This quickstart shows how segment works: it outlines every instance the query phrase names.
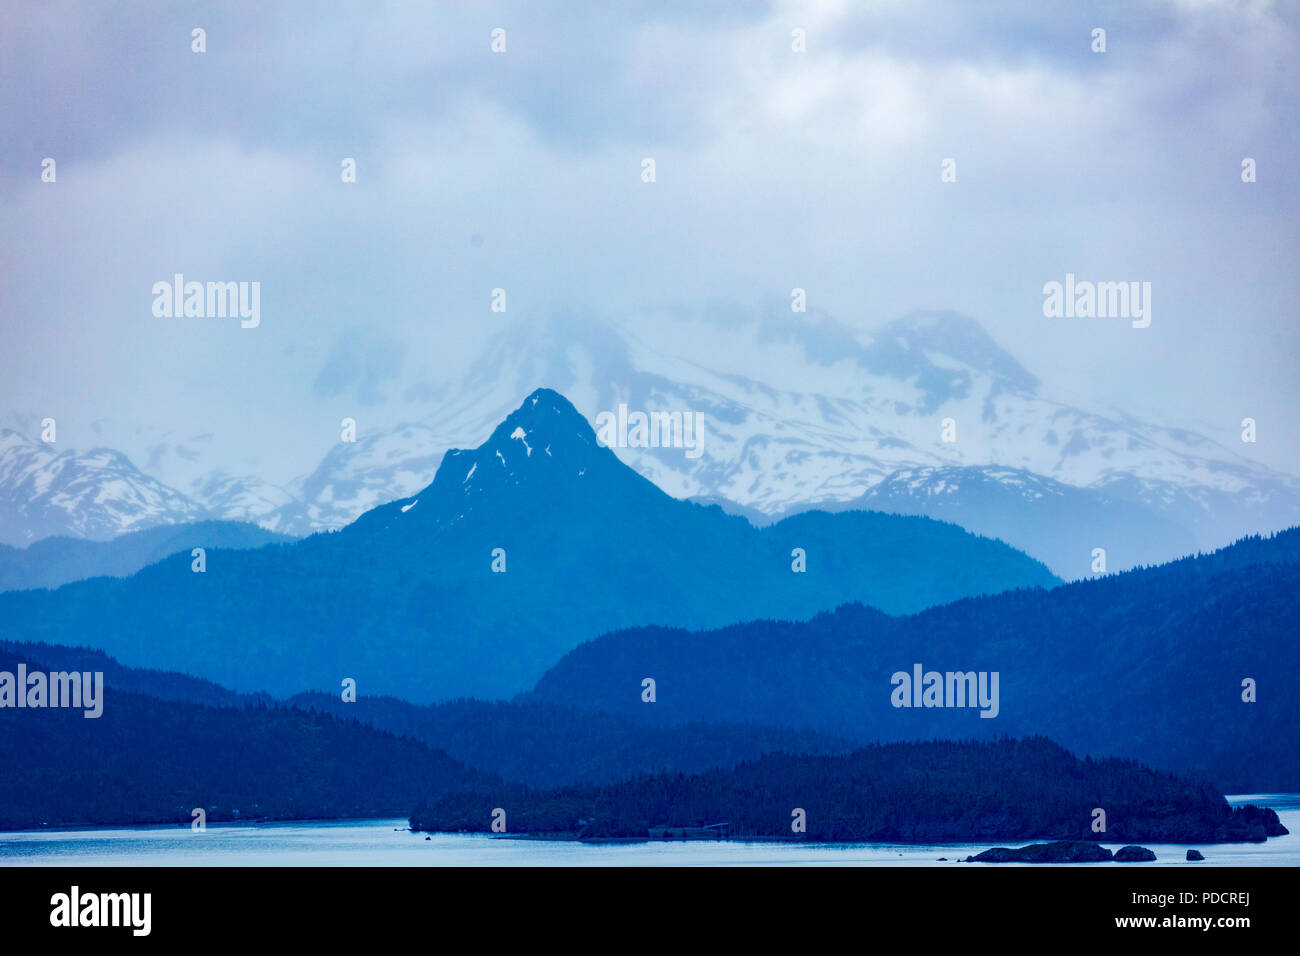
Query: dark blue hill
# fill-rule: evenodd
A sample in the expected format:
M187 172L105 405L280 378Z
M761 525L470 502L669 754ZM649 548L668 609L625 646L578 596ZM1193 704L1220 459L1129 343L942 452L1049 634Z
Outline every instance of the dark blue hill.
M210 706L166 700L109 686L103 693L101 716L87 719L80 708L0 708L0 765L5 768L0 788L0 830L55 826L191 823L193 808L204 808L209 822L257 819L324 819L399 815L433 791L495 785L494 781L424 744L329 715L252 701L245 706ZM20 662L31 672L52 666L0 647L0 670L14 675Z
M719 827L720 835L796 840L922 843L1042 839L1112 842L1208 842L1259 841L1288 833L1273 811L1256 807L1230 808L1223 796L1202 784L1123 760L1081 760L1046 738L1004 739L993 741L936 741L869 746L846 755L769 754L757 760L699 774L654 774L600 787L572 787L543 791L497 786L432 796L411 814L414 829L487 832L494 807L508 807L507 832L563 834L574 837L645 837L667 828ZM1095 807L1106 808L1106 833L1092 831ZM802 810L807 830L795 833L791 819Z
M1206 773L1227 792L1300 787L1300 644L1295 638L1300 599L1300 528L1267 538L1250 538L1212 554L1047 590L1029 589L966 599L898 619L855 603L805 622L761 620L703 632L653 627L614 632L575 649L550 670L526 699L559 702L661 723L692 720L761 721L772 725L810 728L865 741L1044 733L1076 752L1128 756L1163 768ZM927 671L948 672L999 672L999 713L987 719L972 707L893 707L891 676L919 664ZM648 676L658 682L656 703L641 701L641 683ZM1243 679L1255 680L1257 701L1243 702Z

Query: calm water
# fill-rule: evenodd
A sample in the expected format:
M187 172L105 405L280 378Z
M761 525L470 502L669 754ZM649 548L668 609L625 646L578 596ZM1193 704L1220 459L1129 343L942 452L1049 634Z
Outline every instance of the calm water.
M571 842L529 841L479 835L426 835L407 832L405 819L340 822L209 826L205 833L193 833L186 827L161 827L0 833L0 865L127 866L320 865L407 866L436 865L673 865L874 865L943 866L987 848L992 844L913 846L878 844L817 845L703 842L590 845ZM1249 802L1274 808L1292 834L1259 844L1197 844L1206 857L1205 863L1186 863L1185 852L1192 844L1146 844L1158 857L1157 865L1205 866L1210 865L1300 865L1300 794L1258 794L1228 797L1233 804Z

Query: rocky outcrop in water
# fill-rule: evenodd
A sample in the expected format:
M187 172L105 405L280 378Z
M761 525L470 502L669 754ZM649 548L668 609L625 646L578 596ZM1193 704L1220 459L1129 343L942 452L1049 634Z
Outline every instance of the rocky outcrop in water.
M1216 834L1216 842L1264 842L1268 837L1286 835L1290 832L1281 822L1276 812L1270 808L1263 808L1250 804L1240 807L1236 807L1230 819L1218 827Z
M1157 859L1156 854L1148 848L1132 845L1121 847L1114 855L1114 861L1119 862L1151 862Z
M1125 846L1114 852L1098 844L1085 841L1057 841L1048 843L1033 844L1017 848L996 847L966 858L964 862L1009 863L1081 863L1113 861L1118 862L1151 862L1157 859L1155 853L1147 848L1134 845Z
M1017 848L996 847L966 858L965 862L977 862L1000 863L1009 862L1032 863L1077 863L1110 861L1113 857L1112 851L1095 843L1084 841L1058 841L1044 844L1033 844Z

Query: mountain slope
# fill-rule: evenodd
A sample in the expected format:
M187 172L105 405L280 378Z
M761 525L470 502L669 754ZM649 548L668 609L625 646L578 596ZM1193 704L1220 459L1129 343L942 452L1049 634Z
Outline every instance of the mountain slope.
M205 574L192 573L188 555L176 555L123 580L99 579L65 586L58 591L0 594L0 617L10 622L10 639L96 646L128 664L191 672L239 690L266 690L278 697L356 679L363 694L389 694L419 702L463 696L502 697L527 689L561 654L607 630L649 622L708 628L755 616L801 619L848 600L865 601L899 614L959 596L1057 583L1044 566L1004 544L924 519L854 513L800 516L761 532L742 519L667 496L600 445L589 423L558 393L539 388L476 449L448 451L433 483L415 496L373 509L340 532L254 550L209 552ZM808 572L793 573L791 550L805 550Z
M1070 579L1091 575L1094 547L1106 550L1107 570L1121 570L1168 560L1171 550L1183 555L1197 550L1193 532L1128 499L1116 498L1100 490L1069 485L1020 469L985 466L908 469L895 472L844 507L871 509L892 513L925 515L954 522L972 532L996 537L1039 558L1060 576Z
M1044 591L1035 589L969 599L897 619L856 604L802 623L758 620L705 633L663 628L637 628L604 636L567 654L526 698L622 714L657 723L691 720L753 720L786 727L808 727L865 741L1042 733L1081 753L1120 755L1169 769L1203 771L1229 792L1292 788L1300 783L1300 737L1294 717L1300 707L1300 648L1294 639L1294 621L1300 612L1300 528L1270 538L1248 540L1217 553ZM925 671L999 673L997 716L983 719L975 707L894 707L892 675L911 672L918 662ZM657 680L657 701L646 705L637 694L643 677ZM1256 680L1257 701L1244 702L1242 681Z
M292 540L247 523L207 521L188 524L166 525L124 534L105 542L59 536L42 539L22 549L0 545L0 591L35 588L55 588L65 583L100 576L124 577L167 556L182 551L189 553L194 547L215 548L248 548Z

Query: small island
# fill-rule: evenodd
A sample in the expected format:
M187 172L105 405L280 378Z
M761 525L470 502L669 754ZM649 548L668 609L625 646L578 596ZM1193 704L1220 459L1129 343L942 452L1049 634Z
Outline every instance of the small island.
M1048 843L1033 844L1016 848L994 847L975 855L966 857L964 862L1003 863L1083 863L1112 861L1121 863L1132 862L1151 862L1157 859L1156 854L1148 848L1134 845L1127 845L1114 852L1098 844L1085 841L1056 841Z
M1273 810L1251 806L1233 808L1213 786L1124 760L1079 758L1045 737L990 741L937 741L875 745L844 755L771 754L724 769L694 774L672 773L645 774L610 785L537 789L505 784L441 794L415 810L409 820L414 831L491 833L516 838L605 841L706 839L841 842L943 843L1046 840L1049 850L1026 847L985 851L996 856L1074 855L1082 859L1112 859L1112 853L1098 844L1259 842L1288 832ZM1121 861L1146 859L1150 851L1136 845L1122 849ZM1093 832L1097 809L1105 811L1105 831Z

